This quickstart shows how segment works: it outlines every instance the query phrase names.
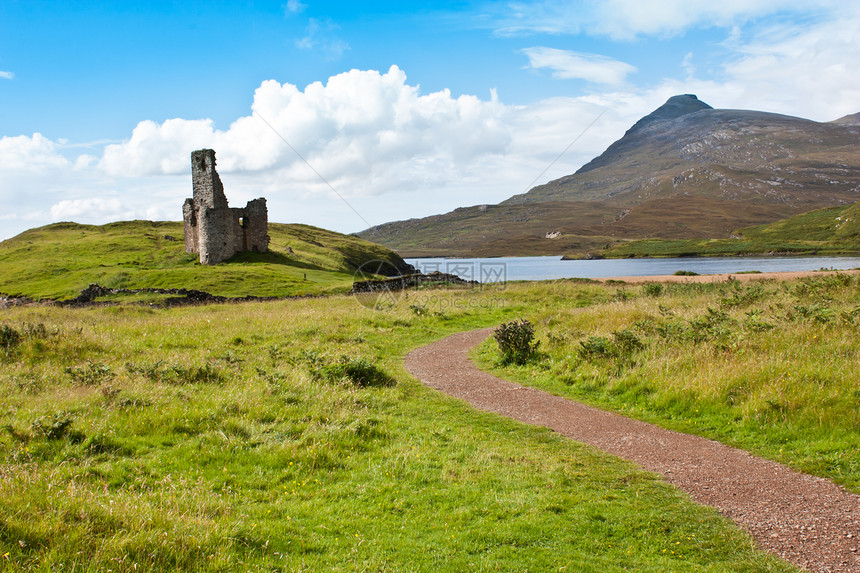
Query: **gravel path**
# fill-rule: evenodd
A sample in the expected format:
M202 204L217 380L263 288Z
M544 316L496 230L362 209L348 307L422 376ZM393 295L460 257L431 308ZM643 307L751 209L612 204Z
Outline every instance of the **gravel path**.
M671 431L587 406L580 403L506 381L479 370L468 358L468 351L486 338L492 328L456 334L411 352L405 359L406 368L426 385L463 400L480 409L496 413L530 424L547 427L561 434L636 463L645 469L663 475L668 482L683 490L699 503L712 506L747 530L763 548L803 568L817 572L860 572L860 496L848 493L830 481L796 472L784 466L707 439Z

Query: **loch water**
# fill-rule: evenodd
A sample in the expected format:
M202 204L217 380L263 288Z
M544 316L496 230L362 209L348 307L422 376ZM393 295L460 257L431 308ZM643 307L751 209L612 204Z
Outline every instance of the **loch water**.
M465 279L485 283L527 280L548 280L568 278L597 278L639 276L671 275L679 271L689 271L702 275L758 271L765 272L811 271L825 269L844 270L860 268L860 257L789 257L785 256L749 257L657 258L584 260L562 260L557 256L531 257L463 258L414 258L405 260L425 274L436 271L455 274Z

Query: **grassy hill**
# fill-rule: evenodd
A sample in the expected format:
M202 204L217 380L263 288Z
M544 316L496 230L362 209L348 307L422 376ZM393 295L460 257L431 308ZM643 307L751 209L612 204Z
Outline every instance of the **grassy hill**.
M760 254L854 254L860 251L860 203L850 206L815 210L769 224L748 227L736 231L731 238L721 239L667 240L652 239L620 242L597 252L605 257L618 258L628 257L725 256Z
M199 264L197 255L185 254L182 222L130 221L97 226L72 223L58 223L30 230L0 243L0 292L8 296L63 300L72 298L92 282L111 288L181 288L202 290L219 296L289 296L345 291L350 288L356 268L367 262L378 260L388 264L387 274L394 274L406 264L391 250L361 239L305 225L269 224L270 251L266 253L243 253L224 263L212 267Z

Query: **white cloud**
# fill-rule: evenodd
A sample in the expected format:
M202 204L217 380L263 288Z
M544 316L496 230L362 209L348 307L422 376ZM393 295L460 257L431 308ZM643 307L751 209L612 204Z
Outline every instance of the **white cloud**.
M693 57L694 57L692 52L688 52L683 59L681 63L681 68L685 73L687 78L693 78L696 72L696 67L693 61Z
M345 51L349 50L350 46L343 40L338 35L339 26L329 19L321 20L314 18L310 18L305 31L306 35L295 42L296 47L303 50L313 51L317 51L321 53L327 58L331 60L339 59Z
M855 72L855 63L860 61L860 45L857 41L856 31L860 25L860 13L855 9L853 15L849 9L835 19L810 25L778 25L761 29L747 42L739 41L734 48L737 55L724 65L728 85L739 94L739 102L755 101L760 109L798 115L819 120L831 120L843 115L860 111L860 77Z
M500 30L524 32L540 31L549 33L605 35L615 38L631 38L639 36L681 34L690 29L717 26L725 27L727 36L717 60L702 47L703 55L699 58L689 51L680 63L676 77L654 78L652 85L637 85L637 93L663 93L667 87L679 93L695 92L714 106L771 111L823 121L860 111L860 76L853 72L854 63L860 60L860 46L855 32L860 26L860 6L824 0L812 2L789 0L767 0L751 3L735 0L716 3L696 1L664 0L644 3L637 0L613 0L603 3L574 4L548 0L513 9L497 20ZM564 70L579 71L575 65L564 66L564 51L524 53L535 58L532 67L542 64L560 78ZM618 90L618 84L605 83L611 88Z
M9 71L4 71L0 70L0 79L13 79L14 77L14 73Z
M125 218L180 218L182 201L191 194L189 156L193 149L211 147L217 151L218 168L233 206L259 196L267 196L271 221L309 223L344 231L358 231L367 225L328 188L328 182L373 225L406 216L426 215L470 203L497 202L523 190L601 110L592 102L567 98L523 107L504 105L492 91L487 100L470 95L455 97L447 90L423 94L396 65L386 72L353 70L303 88L269 79L255 90L251 113L234 121L226 130L217 130L211 120L171 119L161 123L142 121L122 143L106 143L100 158L95 158L92 147L51 141L39 135L0 139L0 192L0 211L16 211L19 227L26 212L41 224L66 218L95 223ZM569 173L629 127L608 115L542 179ZM50 165L50 169L31 169L16 176L15 166ZM24 229L11 224L3 226L5 234ZM68 161L57 150L78 152ZM297 157L291 146L307 160L313 169Z
M141 177L133 179L117 178L97 167L97 158L85 152L68 160L69 149L92 149L92 145L65 145L61 140L53 141L37 133L30 136L0 137L0 213L4 213L4 221L0 228L0 240L10 237L29 228L61 220L74 219L79 222L104 223L120 219L146 218L147 209L151 206L169 204L172 209L161 209L171 219L178 219L182 200L188 189L188 184L177 176Z
M628 75L636 71L635 67L623 62L602 55L576 52L546 47L529 47L521 51L529 58L529 68L536 70L546 68L551 69L553 77L560 79L582 79L593 83L609 85L615 85L623 83Z
M98 163L99 158L92 155L86 154L82 154L77 157L74 163L75 170L83 170L88 168L93 165Z
M122 143L106 145L99 167L111 175L124 176L134 176L160 174L179 174L188 170L187 157L193 149L213 147L215 132L212 120L197 120L171 119L159 124L148 120L140 122L134 129L130 139Z
M57 220L74 220L78 221L91 219L106 220L122 219L124 215L128 214L129 210L123 206L123 202L117 198L98 198L93 198L70 200L61 200L50 208L51 218Z
M38 133L35 133L31 136L7 136L0 138L0 170L36 171L54 167L65 167L70 163L63 157L57 153L57 144Z
M711 0L607 0L599 2L571 2L567 0L545 0L531 3L516 2L491 6L487 9L496 32L501 35L512 35L538 33L557 34L587 34L597 36L607 36L613 39L630 39L643 35L676 36L693 27L728 27L766 16L786 12L805 14L817 14L843 9L844 5L831 0L725 0L716 3Z
M512 135L501 119L507 109L496 101L484 101L474 96L452 97L448 90L422 95L417 87L406 84L406 75L394 65L387 73L353 70L330 78L325 85L317 81L301 91L292 84L281 84L273 80L264 81L256 91L252 108L255 114L239 118L225 131L215 130L211 121L174 119L158 124L147 120L137 125L128 141L107 146L99 166L110 175L138 176L187 173L190 151L208 146L217 150L221 172L263 172L252 176L301 183L307 189L330 193L313 168L346 195L375 195L394 189L420 188L466 169L475 158L487 154L502 154ZM300 159L290 146L309 162L313 170Z
M289 15L303 12L308 6L297 0L287 0L285 7L285 12Z
M717 2L710 0L660 0L645 2L638 0L609 0L600 3L596 14L600 32L614 38L628 38L640 35L659 35L672 36L680 34L691 27L726 27L749 21L756 18L785 11L813 12L822 7L834 5L828 1L822 2L794 0L760 0L752 2L748 0L721 0Z

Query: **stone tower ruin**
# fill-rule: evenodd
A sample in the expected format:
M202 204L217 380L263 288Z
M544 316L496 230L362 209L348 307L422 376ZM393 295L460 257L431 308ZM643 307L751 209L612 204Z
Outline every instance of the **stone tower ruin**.
M193 198L186 199L183 208L186 253L198 253L201 264L213 265L230 258L237 253L244 251L267 252L269 243L266 198L250 200L244 208L230 208L224 193L223 185L215 168L215 150L204 149L191 152Z

